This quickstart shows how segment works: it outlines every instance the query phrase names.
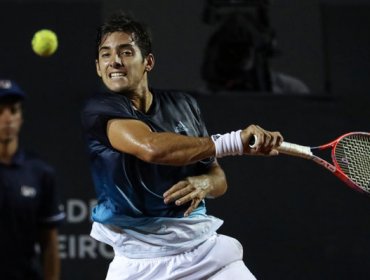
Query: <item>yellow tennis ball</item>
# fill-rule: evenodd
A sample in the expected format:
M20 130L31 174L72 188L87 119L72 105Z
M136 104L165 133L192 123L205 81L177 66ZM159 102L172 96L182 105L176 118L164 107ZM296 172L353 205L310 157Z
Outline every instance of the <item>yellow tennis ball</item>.
M43 57L47 57L55 53L58 47L58 39L56 33L51 30L47 29L43 29L38 31L37 31L34 35L32 39L32 48L34 52L38 55Z

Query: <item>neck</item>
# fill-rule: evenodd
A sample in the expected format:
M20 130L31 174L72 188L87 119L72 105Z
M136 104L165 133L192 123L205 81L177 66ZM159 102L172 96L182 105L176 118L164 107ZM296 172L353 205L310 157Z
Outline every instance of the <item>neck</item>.
M0 162L4 163L5 164L10 164L12 160L12 159L16 152L18 148L18 139L13 139L15 140L0 142Z
M137 93L133 94L130 98L131 101L135 109L140 111L144 113L148 112L150 107L152 103L153 97L152 93L150 92L148 88L144 88L144 89Z

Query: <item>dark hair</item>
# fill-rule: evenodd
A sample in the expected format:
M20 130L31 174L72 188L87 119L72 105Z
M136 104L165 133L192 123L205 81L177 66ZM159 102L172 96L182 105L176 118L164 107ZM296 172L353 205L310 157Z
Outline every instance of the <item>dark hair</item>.
M151 36L148 28L144 24L137 21L131 16L122 11L119 11L111 16L108 20L99 27L97 31L96 44L96 59L98 56L99 48L105 36L110 33L117 32L123 32L132 34L134 40L137 44L144 58L145 57L152 52L152 47Z

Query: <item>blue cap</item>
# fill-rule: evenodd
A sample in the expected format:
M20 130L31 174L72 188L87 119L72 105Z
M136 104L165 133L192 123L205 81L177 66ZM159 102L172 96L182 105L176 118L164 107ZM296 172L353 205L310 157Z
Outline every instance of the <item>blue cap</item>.
M5 79L0 79L0 98L7 97L17 97L21 99L24 99L26 96L25 92L19 87L17 83L16 84L13 80Z

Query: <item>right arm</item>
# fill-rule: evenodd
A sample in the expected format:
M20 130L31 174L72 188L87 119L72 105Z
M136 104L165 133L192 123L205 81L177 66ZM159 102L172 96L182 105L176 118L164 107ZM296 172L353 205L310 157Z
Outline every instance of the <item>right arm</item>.
M152 132L146 124L138 120L118 119L113 119L108 122L107 127L107 133L109 141L114 148L125 153L131 154L144 161L158 164L179 165L185 165L190 164L215 155L215 148L213 142L210 137L191 137L169 132Z
M107 124L107 132L108 138L112 146L119 151L133 155L144 161L157 164L180 165L185 165L194 163L203 159L215 156L215 147L211 137L197 137L185 136L174 133L166 132L152 132L150 128L144 123L138 120L124 119L110 119ZM242 131L241 136L244 149L244 154L272 155L277 154L276 148L282 141L282 136L277 132L270 132L263 129L258 126L251 125ZM248 144L253 135L256 135L258 140L254 149L250 149Z

